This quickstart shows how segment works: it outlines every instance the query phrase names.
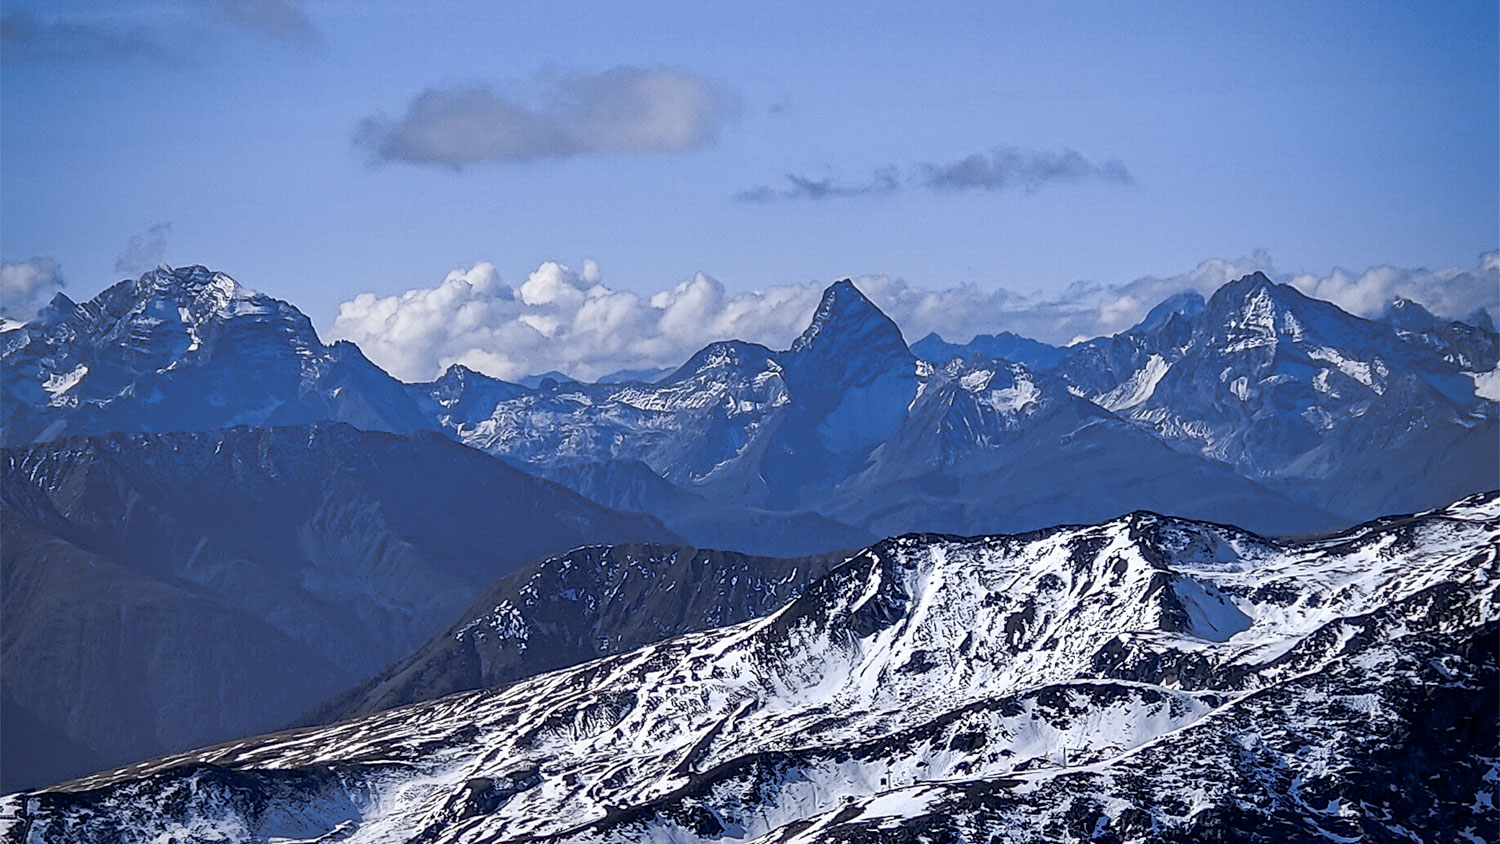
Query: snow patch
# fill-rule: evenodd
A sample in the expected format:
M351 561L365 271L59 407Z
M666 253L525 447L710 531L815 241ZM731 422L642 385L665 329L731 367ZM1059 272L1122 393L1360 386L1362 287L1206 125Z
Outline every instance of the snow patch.
M1127 380L1097 399L1096 403L1108 410L1115 412L1135 407L1150 399L1161 379L1172 366L1160 355L1152 354L1141 368L1134 372Z
M1465 372L1474 382L1476 396L1487 400L1500 402L1500 363L1495 368L1485 372Z
M79 383L89 371L87 365L79 364L72 370L66 373L54 373L50 375L42 386L51 396L49 402L50 406L62 406L77 403L76 399L64 395Z

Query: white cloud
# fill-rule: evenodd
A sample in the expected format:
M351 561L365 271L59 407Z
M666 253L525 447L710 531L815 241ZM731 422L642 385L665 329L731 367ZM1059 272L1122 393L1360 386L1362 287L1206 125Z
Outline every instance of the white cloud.
M707 80L673 68L617 67L599 74L549 73L536 79L537 103L533 106L481 84L427 89L415 97L398 120L380 114L363 120L356 131L356 144L369 150L376 162L400 161L460 168L485 161L514 161L604 153L655 153L688 151L712 145L735 106L734 97Z
M64 286L59 265L54 259L43 257L34 257L24 261L0 264L0 314L17 319L28 319L58 291Z
M827 283L812 281L732 294L715 278L701 273L671 287L647 294L609 288L591 260L579 272L553 261L542 264L515 289L503 282L492 263L450 273L439 285L384 298L366 292L342 304L332 334L358 343L370 358L404 380L428 380L454 362L507 380L552 370L589 380L617 370L675 367L709 342L733 338L785 349L807 324ZM972 283L933 289L888 276L858 276L854 283L900 326L909 342L934 331L957 343L978 334L1008 331L1059 345L1120 331L1138 323L1153 306L1171 295L1191 290L1208 297L1222 284L1258 270L1366 316L1377 315L1393 295L1405 295L1452 319L1467 315L1479 306L1495 310L1500 288L1500 256L1488 252L1474 270L1406 271L1376 268L1357 276L1337 271L1323 278L1278 274L1265 251L1233 260L1209 259L1185 273L1112 284L1078 282L1055 296L1027 295L1004 289L985 290Z
M596 264L589 260L580 272L554 262L543 263L515 289L504 283L490 262L452 272L435 288L410 290L398 296L378 297L368 292L342 304L332 329L335 336L357 342L370 358L404 380L430 379L455 362L498 377L511 379L555 369L579 378L595 378L618 369L674 366L705 344L728 337L785 345L810 318L822 289L813 283L729 296L720 282L702 273L649 297L605 286Z
M1422 269L1406 269L1387 266L1372 267L1358 274L1337 267L1324 278L1300 273L1287 281L1308 295L1328 300L1357 315L1371 317L1379 316L1396 296L1400 296L1420 303L1438 316L1450 319L1463 319L1482 309L1494 316L1500 315L1500 250L1481 254L1478 266L1472 268Z

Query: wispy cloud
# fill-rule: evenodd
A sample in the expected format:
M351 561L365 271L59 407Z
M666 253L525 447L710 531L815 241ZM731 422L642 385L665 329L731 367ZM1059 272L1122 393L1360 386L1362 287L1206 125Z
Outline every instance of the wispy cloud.
M114 272L130 275L138 275L156 267L162 263L166 250L166 238L171 230L171 222L156 224L148 228L144 234L131 236L124 251L117 258L114 265Z
M224 22L269 39L294 43L309 44L319 40L319 32L307 15L301 0L212 0L209 7L211 13Z
M63 63L136 59L164 60L170 52L144 27L122 27L65 20L41 20L24 11L7 12L0 20L0 54L8 61L22 61L42 63Z
M0 315L20 319L28 319L56 292L60 290L65 284L57 261L46 257L34 257L23 261L0 264Z
M26 11L11 11L0 18L0 55L6 63L69 64L138 60L157 61L190 61L196 51L185 51L175 45L187 37L200 44L217 32L240 31L271 41L311 45L320 39L320 33L305 12L302 0L195 0L186 6L151 9L127 8L104 14L50 14L38 16Z
M841 183L830 177L818 179L792 174L786 174L787 186L778 189L770 186L763 186L736 194L734 198L744 202L771 202L798 199L810 199L815 200L890 194L902 189L902 179L897 168L891 167L875 172L868 181L854 184Z
M1010 147L998 147L987 153L977 153L956 161L941 163L921 163L904 168L893 165L879 169L866 180L852 183L839 181L831 177L818 179L792 174L786 176L789 185L780 188L764 185L735 194L735 200L757 203L796 200L817 200L888 195L909 187L941 192L1021 190L1029 193L1051 184L1096 182L1107 184L1130 185L1133 179L1127 167L1119 160L1111 159L1095 162L1070 149L1055 151L1028 151Z
M621 369L676 367L707 343L732 337L783 349L806 327L826 284L812 281L732 294L716 278L700 273L675 285L644 293L608 287L597 265L588 260L580 271L554 262L544 263L515 287L504 282L490 262L452 272L438 284L387 297L365 292L341 304L332 335L355 341L376 362L406 381L430 379L455 362L498 377L512 379L552 370L588 380ZM1376 267L1357 274L1335 271L1327 276L1295 276L1278 272L1266 251L1234 259L1209 259L1184 272L1115 283L1079 282L1052 294L1029 294L968 284L931 287L884 275L857 276L853 282L900 326L910 342L936 331L950 341L965 342L976 334L1008 331L1056 344L1121 332L1139 322L1153 306L1172 295L1192 290L1208 297L1223 284L1258 270L1364 316L1377 316L1395 294L1428 304L1440 317L1461 318L1482 307L1495 312L1500 296L1500 253L1486 253L1476 267L1427 271Z
M736 107L735 97L706 79L672 68L617 67L599 74L548 73L535 80L534 104L529 104L482 84L428 89L417 95L400 118L376 115L362 121L356 130L356 144L368 150L375 162L403 162L459 168L484 162L515 161L611 153L668 153L689 151L712 145Z
M1050 152L1031 152L1002 146L986 154L974 154L955 162L921 165L924 185L933 189L958 191L969 190L997 191L1018 188L1031 193L1048 184L1094 182L1128 185L1134 180L1122 162L1112 159L1094 163L1072 149Z

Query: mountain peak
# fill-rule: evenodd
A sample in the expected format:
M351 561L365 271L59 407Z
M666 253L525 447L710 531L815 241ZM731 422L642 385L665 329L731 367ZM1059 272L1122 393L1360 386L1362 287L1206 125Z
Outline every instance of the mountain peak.
M1203 297L1195 291L1186 291L1169 297L1153 308L1135 330L1148 331L1165 325L1175 316L1181 316L1190 319L1202 313L1206 308L1206 303Z
M844 278L829 286L825 291L810 324L791 346L790 352L800 355L831 344L840 345L856 337L862 347L876 346L888 350L898 349L902 354L910 354L896 324L857 288L850 279Z
M255 303L265 298L256 291L242 285L228 275L200 265L173 267L164 264L132 281L121 282L128 290L128 297L136 302L135 307L150 310L165 307L169 312L175 308L184 309L197 321L216 316L229 316L241 311L256 312Z
M1205 310L1221 313L1228 311L1241 312L1248 318L1252 312L1263 314L1288 309L1298 309L1306 307L1312 300L1292 286L1275 282L1262 272L1257 271L1220 286L1209 299Z
M1437 328L1438 320L1428 309L1413 300L1400 296L1395 296L1387 307L1383 320L1397 327L1420 333L1429 332Z
M190 265L176 268L163 264L145 273L134 283L140 291L179 289L195 293L214 291L237 297L253 296L255 292L241 285L227 274L213 270L201 265Z

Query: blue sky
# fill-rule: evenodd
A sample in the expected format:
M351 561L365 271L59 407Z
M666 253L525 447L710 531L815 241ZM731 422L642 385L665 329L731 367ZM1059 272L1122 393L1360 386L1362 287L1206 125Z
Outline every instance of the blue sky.
M55 260L76 299L123 276L114 268L134 236L142 258L211 265L300 306L325 328L346 299L436 286L449 271L489 261L514 285L545 261L597 261L612 288L650 294L706 272L730 293L868 273L937 289L965 283L1047 297L1082 279L1111 285L1268 250L1282 272L1325 274L1335 267L1470 267L1498 242L1497 15L1493 2L1429 4L1005 4L395 3L366 0L211 0L146 3L7 2L0 90L0 258L10 263L41 255ZM371 118L389 134L423 91L469 92L448 105L473 107L475 90L547 130L527 154L454 166L378 158L379 141L355 142ZM689 108L686 139L629 143L568 112L555 91L607 101L629 71L664 74L712 100ZM933 175L974 155L1011 177L943 187ZM854 195L795 197L791 175ZM149 227L169 222L154 250Z

